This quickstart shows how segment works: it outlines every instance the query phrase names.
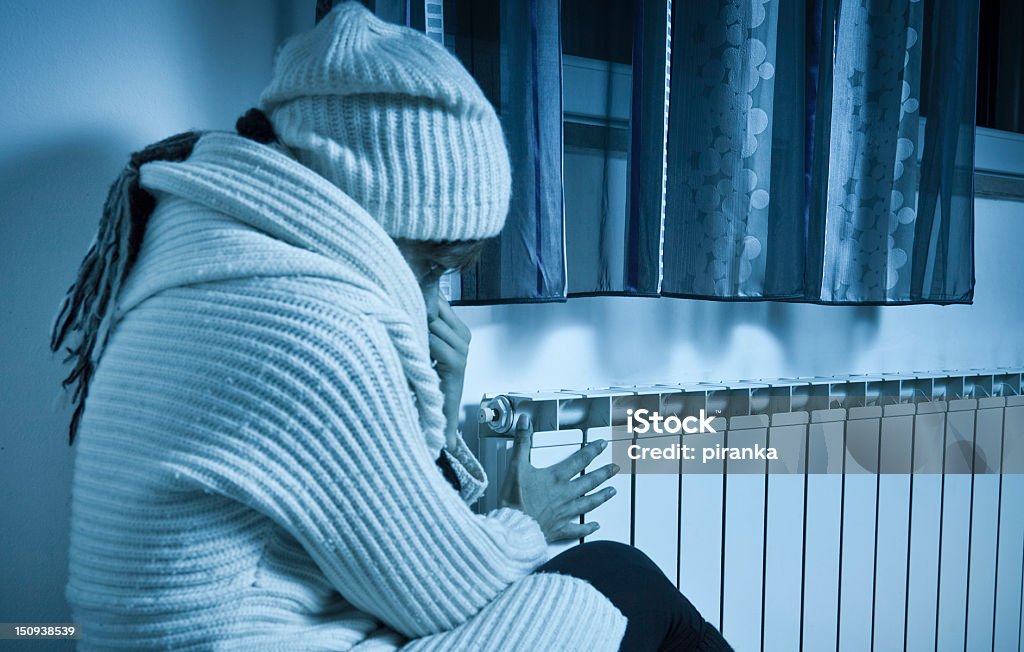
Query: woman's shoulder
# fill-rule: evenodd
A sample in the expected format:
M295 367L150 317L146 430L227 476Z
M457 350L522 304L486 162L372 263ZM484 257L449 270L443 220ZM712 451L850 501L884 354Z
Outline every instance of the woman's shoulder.
M407 386L402 360L388 327L389 315L369 296L341 283L318 277L258 277L177 287L161 292L135 307L116 328L105 356L111 358L111 367L121 370L144 367L163 382L206 401L209 394L231 393L245 386L258 406L287 408L287 401L303 402L317 388L345 386Z
M130 330L140 322L163 331L179 329L193 333L214 336L244 333L249 344L255 347L281 339L292 340L298 349L304 343L311 346L322 340L347 339L358 345L381 344L387 340L387 314L391 309L370 291L332 279L312 276L259 276L241 279L231 279L170 288L152 296L124 315L116 330ZM182 341L196 343L192 337Z
M312 447L325 429L331 430L338 415L361 401L361 391L386 382L404 388L403 370L382 323L339 300L345 292L313 279L257 279L181 286L156 294L127 313L112 335L91 388L82 427L94 446L108 439L114 450L130 439L134 445L161 452L159 465L179 471L198 464L208 477L224 455L233 458L280 433L290 433L292 445L308 440ZM188 460L187 466L170 462Z

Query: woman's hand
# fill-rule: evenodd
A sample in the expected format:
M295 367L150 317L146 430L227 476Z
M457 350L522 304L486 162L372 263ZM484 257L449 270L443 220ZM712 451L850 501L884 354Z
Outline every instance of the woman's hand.
M580 523L578 517L598 507L615 495L615 488L609 487L587 494L616 474L620 468L614 464L608 464L594 471L573 479L606 448L607 442L603 440L592 441L562 461L552 466L540 469L533 467L530 462L533 429L528 415L522 414L517 421L514 446L501 497L503 506L520 509L538 522L548 543L581 538L599 529L597 522Z
M467 326L460 320L445 298L439 295L437 299L439 311L436 317L428 317L429 341L430 356L436 363L436 369L440 378L440 387L444 397L444 405L443 409L447 424L446 431L446 443L449 450L454 450L458 435L458 427L462 398L465 373L471 334Z

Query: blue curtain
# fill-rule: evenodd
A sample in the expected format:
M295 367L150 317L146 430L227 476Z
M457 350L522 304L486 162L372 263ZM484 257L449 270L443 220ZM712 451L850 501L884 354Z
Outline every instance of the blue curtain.
M562 83L559 3L542 0L459 0L451 17L446 16L446 28L454 34L455 52L482 87L501 117L513 170L512 199L506 225L500 237L490 241L477 265L463 273L450 294L457 304L565 300L566 283L562 163Z
M934 0L927 24L924 2L908 0L855 0L815 2L756 0L752 2L694 3L677 16L672 61L672 98L668 144L669 182L665 221L663 295L726 299L772 299L851 304L970 303L973 293L973 146L978 4L959 0ZM920 140L922 98L929 110L924 143ZM922 79L928 76L927 97L922 97Z
M617 1L465 0L444 18L455 35L456 51L501 112L513 162L514 200L505 232L491 244L475 269L463 274L452 295L463 303L563 300L571 296L608 294L738 300L779 300L837 304L970 303L973 295L973 155L978 5L970 0L814 0ZM563 52L563 31L577 34L587 21L615 27L593 51L614 53L605 62ZM614 20L598 20L594 12L614 12Z

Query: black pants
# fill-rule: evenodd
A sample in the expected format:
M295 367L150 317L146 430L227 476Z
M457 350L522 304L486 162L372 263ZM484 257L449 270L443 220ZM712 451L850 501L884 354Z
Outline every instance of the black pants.
M607 597L629 619L620 650L627 652L682 651L731 652L731 648L714 626L706 622L689 600L679 592L658 567L640 549L616 542L598 541L575 546L559 554L536 570L573 576L586 581Z

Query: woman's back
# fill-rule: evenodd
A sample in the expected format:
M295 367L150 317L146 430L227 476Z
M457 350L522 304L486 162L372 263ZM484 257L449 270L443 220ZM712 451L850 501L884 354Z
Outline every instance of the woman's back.
M248 457L258 466L259 428L246 421L262 417L256 402L269 400L263 393L289 393L281 379L260 378L265 355L286 342L295 315L276 315L266 297L289 295L312 312L335 312L338 299L323 280L299 277L219 282L168 290L136 306L117 327L92 384L76 447L68 598L77 619L90 633L89 642L104 646L120 640L126 647L185 647L190 643L240 643L250 636L303 640L304 644L358 642L379 623L355 610L339 595L295 537L252 505L216 490L230 477L239 486L263 482L237 466L237 457ZM260 334L264 345L254 347L249 339ZM253 503L262 491L254 486ZM281 414L283 428L290 417Z

